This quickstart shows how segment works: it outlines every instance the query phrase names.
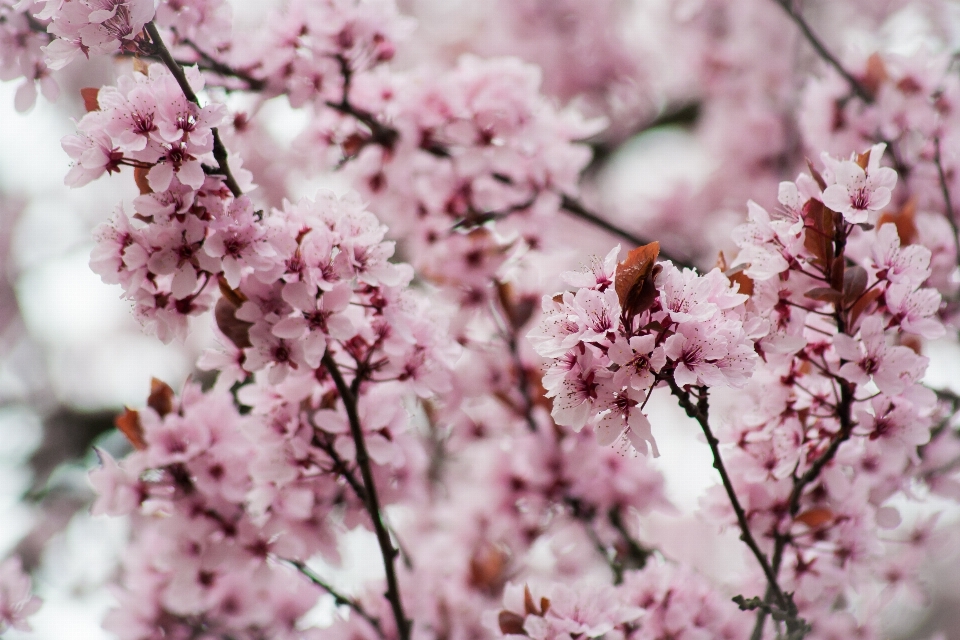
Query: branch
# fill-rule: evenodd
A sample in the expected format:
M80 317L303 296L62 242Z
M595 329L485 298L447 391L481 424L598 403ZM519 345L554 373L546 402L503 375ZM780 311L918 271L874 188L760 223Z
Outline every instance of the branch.
M684 391L671 377L665 377L672 392L688 416L698 421L712 451L714 461L713 466L719 473L725 489L736 516L741 533L740 537L750 549L767 578L768 588L774 595L782 612L786 614L787 627L792 630L802 628L806 623L797 616L796 607L790 596L784 593L777 581L777 576L766 556L759 547L749 527L745 510L740 503L719 451L719 442L712 432L708 419L709 404L706 388L700 387L698 400L695 405L691 400L688 392Z
M322 359L322 363L332 377L345 408L356 448L356 462L360 470L366 492L366 507L371 518L380 548L386 575L387 589L385 596L390 603L396 623L400 640L410 640L411 623L405 616L400 596L395 568L395 559L400 553L393 545L381 515L381 508L358 413L356 397L345 381L334 358L328 348Z
M181 66L174 58L163 42L155 24L151 21L146 24L144 28L149 36L156 54L175 78L185 97L199 107L201 103L189 83ZM225 183L235 197L240 197L243 193L231 172L227 160L227 152L219 135L218 128L214 127L212 131L213 139L213 154L220 172L224 177Z
M960 228L955 218L951 198L942 163L941 154L941 142L939 136L934 138L934 163L937 169L940 186L945 206L945 216L952 229L955 248L956 252L955 259L960 266Z
M637 247L648 244L652 241L640 237L604 219L584 206L582 202L565 194L561 194L561 209L576 217L627 241ZM670 254L661 249L660 258L673 262L678 268L694 268L694 265L686 260Z
M846 81L854 93L865 102L869 104L874 101L874 97L861 82L854 77L825 46L814 32L798 10L793 7L793 0L774 0L788 15L801 31L807 40L821 58L836 70Z
M378 619L368 614L360 604L355 600L341 594L308 567L302 562L295 560L279 559L289 564L295 568L314 584L318 586L334 597L335 604L339 606L343 605L347 606L356 613L373 627L379 637L384 638L386 637L381 627Z

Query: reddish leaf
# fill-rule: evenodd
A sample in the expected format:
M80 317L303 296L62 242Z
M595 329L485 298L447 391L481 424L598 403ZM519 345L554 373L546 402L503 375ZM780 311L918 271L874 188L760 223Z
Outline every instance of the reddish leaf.
M882 58L878 53L874 53L867 59L866 69L862 79L862 84L871 95L876 95L881 86L890 78Z
M539 615L539 613L534 602L533 598L528 585L525 585L524 590L524 606L525 610L528 615Z
M503 634L526 635L523 626L525 618L513 612L504 610L499 613L498 620L500 630Z
M845 271L843 281L843 301L844 305L849 305L855 302L863 293L866 289L868 281L867 271L862 266L854 266Z
M475 588L490 593L499 591L506 579L507 555L502 549L488 542L483 542L474 550L469 563L469 584Z
M820 187L821 191L826 189L827 187L826 183L819 172L813 167L813 165L809 159L806 159L806 163L809 171L811 175L818 185Z
M829 522L835 518L835 514L827 508L812 508L798 515L794 519L795 522L799 522L804 524L811 528L818 528Z
M161 417L165 416L173 411L173 406L174 392L172 388L162 381L156 378L151 378L151 391L147 400L147 405L156 411Z
M84 103L85 110L88 112L98 111L99 109L98 98L99 88L87 87L79 89Z
M145 195L153 193L148 181L147 176L149 169L142 167L134 167L134 179L141 195Z
M828 287L816 287L804 293L805 297L815 300L837 304L841 301L841 292Z
M621 305L623 315L628 321L652 306L657 294L653 281L659 268L655 263L659 253L659 242L652 242L629 252L625 260L618 264L615 277L615 289Z
M117 429L124 434L136 450L143 450L147 448L143 435L143 429L139 417L139 412L126 408L124 412L115 418L114 423Z
M916 202L915 198L910 198L901 208L898 212L884 212L879 218L877 224L877 228L887 223L894 223L897 229L901 244L903 246L915 243L918 236L918 230L915 223L916 207Z
M875 288L862 295L853 306L850 311L850 316L849 325L851 328L856 327L858 319L882 294L881 290Z

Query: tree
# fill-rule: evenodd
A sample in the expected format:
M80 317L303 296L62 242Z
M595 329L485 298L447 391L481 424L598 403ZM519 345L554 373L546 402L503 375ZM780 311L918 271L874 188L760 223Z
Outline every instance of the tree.
M937 518L903 518L895 505L935 494L957 498L957 395L923 385L931 342L956 333L958 234L951 198L956 180L953 146L959 87L947 52L898 57L881 41L865 55L837 56L790 0L721 0L634 7L657 28L645 39L625 40L615 27L627 9L615 2L492 2L470 46L475 53L444 61L443 41L429 30L430 3L341 0L298 0L270 9L255 28L233 27L229 5L213 0L0 1L0 70L21 80L18 108L57 93L53 72L98 55L116 60L116 82L81 90L86 112L61 144L73 162L64 182L89 189L110 178L137 188L97 230L91 266L107 284L119 284L145 330L175 345L198 323L213 323L218 340L196 363L208 376L175 389L156 379L142 408L124 410L115 421L132 448L121 458L98 448L92 513L128 517L133 527L107 629L122 638L486 638L846 638L878 635L877 612L896 589L916 589L919 564L937 548ZM702 502L702 518L739 536L748 567L726 585L698 572L641 525L655 509L669 507L662 477L650 461L660 454L648 403L674 401L703 432L719 482ZM639 223L604 211L604 167L631 137L670 123L686 124L718 165L698 191L682 184ZM354 528L371 532L384 576L348 593L322 568L337 565L339 540ZM35 607L18 565L0 572L0 620L17 627ZM272 133L268 104L303 112L305 124L288 149ZM284 177L336 174L351 189L303 194ZM892 7L850 1L862 27L896 23ZM305 616L325 596L337 605L332 630L308 625ZM603 259L584 250L578 233L603 233ZM915 4L919 16L941 16L947 4ZM721 213L732 205L742 213L735 228Z

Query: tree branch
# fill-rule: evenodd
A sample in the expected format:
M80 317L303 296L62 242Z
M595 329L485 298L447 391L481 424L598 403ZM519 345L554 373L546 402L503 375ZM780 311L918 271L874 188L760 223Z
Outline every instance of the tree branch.
M759 547L749 527L745 510L740 503L728 473L724 465L719 448L719 442L712 432L708 418L709 409L707 391L706 387L700 387L698 400L696 404L691 401L689 393L683 390L670 376L665 378L673 393L688 416L698 421L711 449L714 461L713 466L719 472L722 482L735 513L741 533L740 538L751 550L766 577L769 589L773 594L781 611L784 613L788 628L792 631L802 629L806 623L797 616L796 606L791 597L782 590L777 581L777 576L766 556Z
M800 30L819 56L838 72L846 81L854 93L866 103L874 102L874 97L860 81L853 76L825 46L813 31L800 12L793 5L793 0L774 0L787 14Z
M347 606L356 613L373 627L379 637L384 638L386 637L381 627L378 619L368 614L357 601L340 593L302 562L295 560L279 559L282 561L291 565L314 584L318 586L334 597L335 604L339 606L343 605Z
M174 77L186 98L199 107L201 103L189 83L182 67L174 58L164 43L155 24L151 21L146 24L144 28L149 36L156 54ZM234 197L240 197L243 193L230 170L227 159L227 152L220 137L217 127L211 129L213 137L213 154L224 180Z
M406 618L401 600L395 568L395 559L400 553L393 545L381 514L381 508L359 417L356 397L344 379L335 360L328 348L322 359L322 363L332 377L345 408L356 448L356 463L360 470L366 492L366 506L372 522L381 552L386 576L387 588L385 596L390 603L397 627L399 640L410 640L411 622Z
M628 242L637 247L649 244L651 240L640 237L610 222L591 211L580 201L565 194L561 194L561 209L568 213ZM693 264L686 260L670 254L661 249L659 258L672 261L678 268L694 268Z
M941 158L941 142L939 136L934 138L934 163L937 169L939 182L945 206L945 216L952 230L954 243L956 252L955 259L960 266L960 228L955 218L955 213L952 205L951 198Z

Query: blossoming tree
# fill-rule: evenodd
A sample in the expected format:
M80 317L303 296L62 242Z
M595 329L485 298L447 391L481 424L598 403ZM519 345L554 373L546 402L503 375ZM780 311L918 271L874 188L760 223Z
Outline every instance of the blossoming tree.
M56 79L84 59L114 58L115 83L81 90L86 112L61 144L73 162L65 184L93 190L103 180L124 180L139 191L98 228L90 267L108 284L118 284L145 330L175 345L198 323L212 323L219 340L196 363L208 376L175 389L157 379L141 407L124 411L115 421L131 448L119 459L100 449L92 513L130 518L131 532L107 629L124 640L338 638L381 640L496 638L873 638L881 632L876 614L896 589L916 589L920 564L951 525L930 517L903 517L897 506L935 494L960 499L955 394L923 384L930 342L957 335L959 225L950 199L959 182L960 86L948 51L898 56L881 47L840 60L792 0L712 0L648 9L691 88L674 86L636 51L646 45L612 36L623 8L613 1L497 1L462 42L476 53L452 59L424 19L429 1L295 0L268 11L255 29L232 28L230 6L218 0L0 0L0 77L19 80L18 109L58 94ZM740 538L745 569L726 583L669 552L667 541L644 533L644 518L670 506L657 468L659 425L647 408L654 397L676 403L704 434L718 482L700 503L703 520ZM684 185L654 204L643 225L603 210L597 167L634 132L685 116L720 161L700 190ZM340 539L355 528L370 531L382 576L346 593L320 567L337 566ZM15 559L0 565L0 626L21 627L38 605ZM291 149L279 144L260 108L279 100L306 116ZM291 193L282 176L332 173L351 186L343 192ZM850 0L848 9L878 23L902 4ZM331 628L311 627L306 616L325 597L337 605ZM604 258L582 249L577 233L604 233ZM727 239L715 214L731 204L743 213ZM919 3L930 16L946 14L948 2Z

